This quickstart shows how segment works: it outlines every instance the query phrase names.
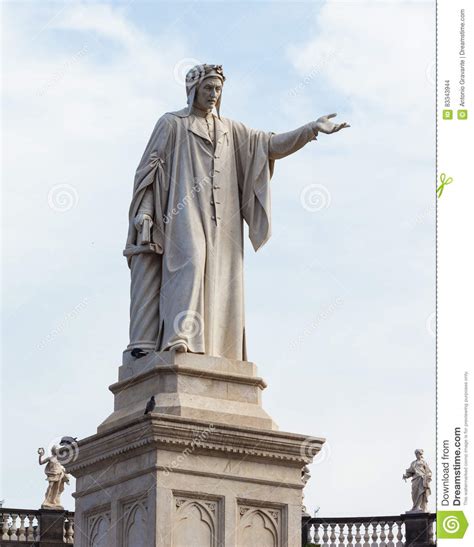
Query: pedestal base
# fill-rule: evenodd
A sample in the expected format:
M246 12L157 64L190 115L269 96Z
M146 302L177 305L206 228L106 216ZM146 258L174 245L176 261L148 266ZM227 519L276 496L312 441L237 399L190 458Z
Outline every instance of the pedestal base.
M421 511L407 511L402 517L405 522L406 538L406 547L428 547L433 544L432 523L431 515L429 513L425 513Z
M151 396L155 396L156 402L155 412L221 423L237 424L264 429L279 429L261 405L261 394L267 385L257 374L256 364L203 355L166 352L152 353L140 359L132 359L126 351L124 358L124 363L119 369L119 381L108 388L114 393L114 412L98 428L99 433L143 415L147 403Z
M273 422L260 406L260 393L265 384L258 378L253 364L245 362L241 371L233 361L194 355L157 355L144 362L126 378L126 364L121 370L122 379L111 387L115 395L115 411L99 428L97 434L80 441L77 461L68 465L68 471L76 477L75 547L88 547L299 547L301 540L302 492L302 469L322 447L323 439L276 431ZM155 394L157 404L154 413L143 415L146 399ZM161 366L156 361L162 358L166 361Z

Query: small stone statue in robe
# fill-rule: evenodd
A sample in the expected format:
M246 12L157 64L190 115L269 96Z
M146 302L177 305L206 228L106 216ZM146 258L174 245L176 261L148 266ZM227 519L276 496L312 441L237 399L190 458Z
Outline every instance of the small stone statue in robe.
M53 445L51 449L51 456L47 457L44 457L45 452L44 448L38 448L39 460L39 464L42 465L46 464L45 471L47 477L48 485L43 503L41 507L45 509L55 509L62 510L63 508L60 501L60 497L64 489L65 483L69 483L69 477L64 467L59 460L59 446Z
M130 341L128 349L137 359L151 351L166 351L191 352L239 360L247 360L244 312L243 262L243 221L247 223L253 248L257 250L267 242L271 234L270 180L273 174L275 161L290 155L317 138L318 133L331 134L349 126L345 123L336 124L330 120L337 114L329 114L287 133L278 134L252 129L239 122L221 117L220 110L224 78L222 66L204 64L191 68L186 77L187 108L164 114L157 122L136 173L132 200L129 213L129 230L125 252L131 271Z
M431 493L430 487L430 483L432 479L432 473L427 463L423 457L423 450L418 448L415 452L416 459L412 462L410 466L406 471L402 478L406 481L406 479L411 478L412 482L412 488L411 490L413 506L409 512L426 512L427 510L428 497Z

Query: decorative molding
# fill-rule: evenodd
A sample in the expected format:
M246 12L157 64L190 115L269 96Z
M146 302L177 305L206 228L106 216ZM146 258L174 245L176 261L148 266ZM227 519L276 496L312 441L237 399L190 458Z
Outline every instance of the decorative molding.
M283 516L286 516L286 508L263 502L247 502L241 499L238 503L239 512L238 532L239 544L243 544L250 541L252 544L259 545L266 541L265 545L269 545L268 541L270 541L272 547L282 547L286 533ZM261 527L256 527L255 522L259 520ZM265 531L265 538L261 538L262 531ZM271 540L268 539L271 535Z
M182 533L187 537L195 534L204 534L206 538L201 537L201 542L204 538L206 542L210 547L218 547L223 545L222 541L224 529L223 524L223 515L220 509L221 499L210 500L208 496L200 497L199 494L189 494L185 495L175 493L174 502L175 510L175 514L173 518L173 541L172 545L177 547ZM192 513L196 518L196 511L199 517L199 522L204 526L200 526L195 530L182 530L187 526L192 526Z
M157 365L152 368L134 376L121 380L109 386L109 390L115 395L130 387L148 380L156 375L169 374L205 378L259 387L262 391L267 385L263 378L255 376L246 376L239 374L234 374L226 372L218 372L205 369L198 369L187 367L184 365Z
M211 451L266 459L284 463L294 462L301 466L309 462L301 448L304 443L308 444L308 439L302 436L278 432L263 431L253 432L246 429L229 426L215 425L205 441L196 441L196 428L201 423L194 420L173 419L168 417L147 415L132 424L123 425L96 436L94 440L86 439L79 443L79 458L67 466L68 472L80 475L80 471L125 454L140 451L145 451L151 447L165 447L172 450L181 451L190 446L195 451ZM324 439L314 438L315 454L317 445L322 446ZM202 422L203 431L209 430L209 423ZM103 447L112 443L112 448L105 451Z
M147 532L148 508L148 499L146 493L134 498L123 501L120 505L120 512L121 534L120 543L121 547L137 547L131 537L130 533L134 525L138 526L140 530ZM138 524L137 520L141 517L142 522Z
M110 506L103 506L95 508L92 512L84 514L85 528L87 531L87 547L105 547L109 545L108 531L111 529L111 515Z
M214 473L207 471L201 471L182 469L175 472L184 475L215 478L221 480L224 476L226 480L235 481L242 481L242 476L236 475L230 475L222 473ZM257 479L246 477L245 481L249 483L297 490L302 492L302 487L301 483L282 483L281 480ZM92 486L74 494L76 498L86 496L98 491L102 491L107 488L120 484L124 481L124 476L121 476L108 481L102 480L101 484ZM158 471L168 471L169 467L155 464L126 475L126 480L129 480Z

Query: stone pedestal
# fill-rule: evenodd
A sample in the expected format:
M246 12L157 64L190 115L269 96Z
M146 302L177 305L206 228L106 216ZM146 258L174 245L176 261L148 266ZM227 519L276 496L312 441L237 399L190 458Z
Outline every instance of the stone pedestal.
M59 547L60 545L64 546L64 523L67 513L65 510L44 509L42 508L40 512L39 519L41 535L41 547Z
M76 478L75 547L299 547L301 542L302 490L302 468L320 449L325 440L280 431L261 407L261 393L265 386L254 364L191 354L171 354L164 352L135 361L125 359L119 374L119 381L110 388L115 396L114 412L99 426L97 434L80 441L77 460L67 467ZM155 395L157 406L151 414L143 415L145 407L150 395Z
M432 524L432 520L429 513L407 511L404 515L401 515L405 523L406 537L406 543L407 547L427 547L433 544Z

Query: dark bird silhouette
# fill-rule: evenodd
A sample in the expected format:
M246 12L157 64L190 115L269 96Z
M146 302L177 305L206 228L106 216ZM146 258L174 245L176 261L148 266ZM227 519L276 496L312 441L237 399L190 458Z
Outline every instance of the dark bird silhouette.
M144 414L146 415L147 414L153 411L156 405L155 398L153 395L148 402L146 406Z
M139 359L148 354L147 353L147 352L140 348L134 348L131 352L131 354L134 358Z

